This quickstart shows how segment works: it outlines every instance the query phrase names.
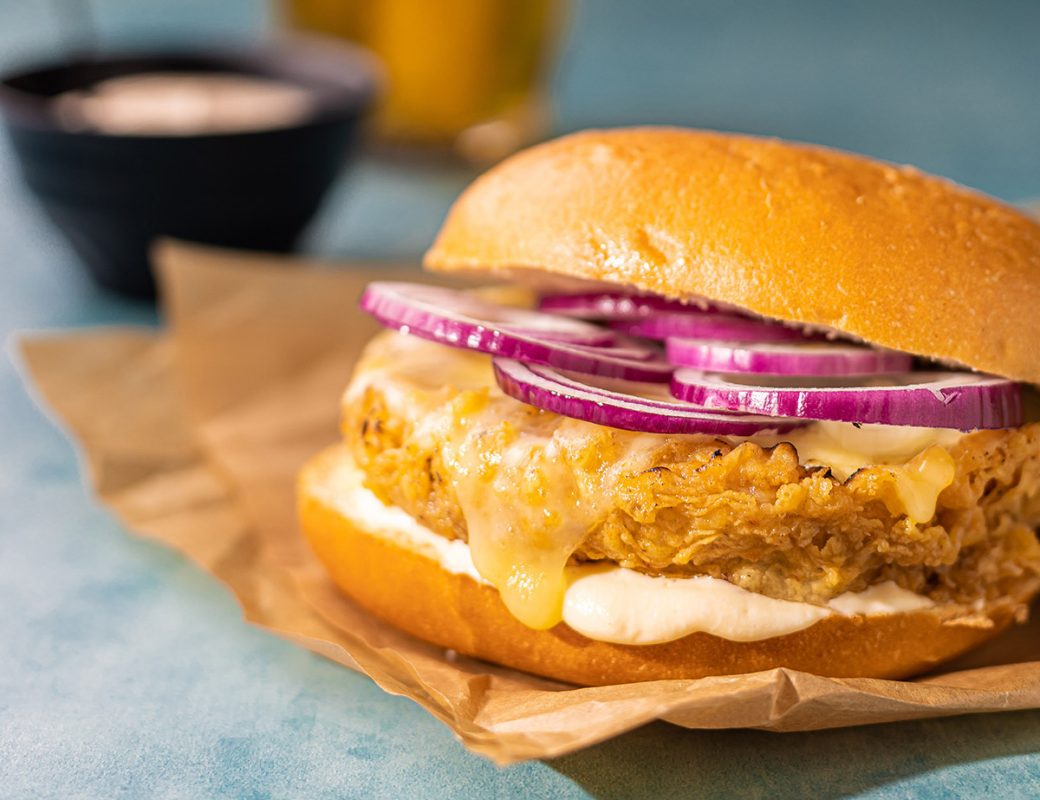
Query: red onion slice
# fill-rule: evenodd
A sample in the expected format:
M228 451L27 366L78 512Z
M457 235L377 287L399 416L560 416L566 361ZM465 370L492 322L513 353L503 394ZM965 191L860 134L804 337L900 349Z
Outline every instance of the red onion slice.
M391 318L402 313L418 316L423 313L437 315L450 314L458 320L548 340L593 346L610 346L617 340L617 334L591 323L520 308L500 305L473 295L443 287L401 282L374 282L369 284L361 301L362 308L375 316Z
M616 322L611 325L616 329L637 337L664 340L675 337L707 339L732 342L804 341L811 339L812 334L776 323L725 313L696 313L660 312L635 322Z
M663 353L645 346L626 337L622 334L617 334L617 339L614 344L595 346L567 343L570 348L586 351L594 355L608 355L615 358L636 361L649 361L653 360L662 361Z
M743 376L706 373L682 367L676 371L671 386L673 396L707 408L807 419L956 429L966 431L979 429L1016 427L1022 424L1021 394L1018 384L1001 378L969 373L943 372L915 372L868 381L860 385L834 380L827 386L793 386L777 381L743 382Z
M512 359L494 358L493 365L497 382L504 393L527 404L565 416L619 429L662 434L702 434L732 436L748 436L768 430L782 432L800 425L802 421L712 411L670 399L657 391L658 386L621 381L605 382L566 374L546 366L527 364Z
M551 295L542 297L539 302L539 310L565 316L584 319L620 321L641 319L663 311L682 313L701 313L720 310L718 306L705 300L684 302L655 295L629 294L618 292L587 293Z
M374 282L368 286L360 301L361 308L371 314L384 326L446 345L579 372L630 380L661 383L669 380L673 368L646 347L637 359L632 351L640 346L623 339L619 347L599 347L584 343L552 340L542 333L530 333L531 327L517 328L513 319L533 326L532 317L546 318L537 323L545 330L550 330L553 316L523 311L523 318L512 315L518 309L509 309L448 289L396 282ZM620 340L615 333L601 331L612 341ZM568 325L575 324L575 320L558 320ZM483 316L477 317L467 312L480 312Z
M908 372L912 365L912 357L905 353L844 343L740 343L671 337L666 340L666 352L668 361L677 366L684 366L706 371L801 376L849 376Z

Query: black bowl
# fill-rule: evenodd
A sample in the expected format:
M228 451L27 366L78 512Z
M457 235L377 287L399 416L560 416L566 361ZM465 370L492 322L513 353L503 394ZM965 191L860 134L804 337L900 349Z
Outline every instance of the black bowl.
M167 236L216 245L282 252L292 250L358 139L359 122L374 100L376 81L374 62L361 50L305 40L224 50L201 50L79 58L10 75L0 82L0 108L26 183L100 284L129 295L153 299L155 286L148 262L149 246L156 237ZM193 135L120 135L64 130L50 99L63 92L87 87L109 78L150 72L229 73L275 78L305 87L313 94L313 111L297 125L252 131Z

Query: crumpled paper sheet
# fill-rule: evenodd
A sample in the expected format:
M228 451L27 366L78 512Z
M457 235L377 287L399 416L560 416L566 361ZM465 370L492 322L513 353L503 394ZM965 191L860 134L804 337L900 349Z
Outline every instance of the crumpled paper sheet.
M786 669L736 676L585 688L574 688L455 655L416 640L378 621L336 592L296 531L293 493L295 472L307 457L337 438L338 401L355 357L376 326L356 308L356 300L367 279L393 277L392 271L331 270L284 259L225 252L167 241L156 251L170 327L165 334L128 328L37 336L22 341L22 355L41 397L81 445L90 482L99 497L132 531L159 540L187 555L235 593L247 620L368 675L388 692L412 698L449 726L465 746L500 763L565 755L658 718L690 728L750 728L797 731L978 712L1040 707L1040 624L1019 628L940 673L912 681L825 678Z

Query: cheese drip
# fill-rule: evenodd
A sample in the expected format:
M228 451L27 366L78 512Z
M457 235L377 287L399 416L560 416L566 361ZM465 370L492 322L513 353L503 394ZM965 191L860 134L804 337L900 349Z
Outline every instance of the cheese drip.
M902 466L891 466L886 468L894 478L893 491L884 496L885 505L894 516L905 515L916 524L925 523L935 515L939 494L952 483L955 476L955 464L949 452L940 446L933 445Z
M566 423L548 433L539 429L536 419L522 432L512 422L500 420L501 408L485 395L468 394L459 399L475 407L452 416L459 421L441 448L461 510L466 520L469 544L476 569L498 590L511 613L531 628L548 629L560 622L566 582L565 566L591 525L606 513L612 490L623 472L650 467L649 455L656 442L636 439L625 433ZM597 464L582 463L583 469L575 469L579 459L588 459L594 453ZM591 437L597 446L588 446Z
M547 629L561 621L566 562L585 534L582 516L568 511L581 511L584 502L579 488L568 470L557 468L567 457L553 439L545 447L534 437L517 436L502 447L499 460L487 459L480 437L461 434L447 450L447 462L454 467L452 483L465 518L473 563L480 574L498 589L509 612L531 628ZM503 504L500 497L520 500ZM503 436L510 438L514 431L506 429Z
M934 516L939 494L954 481L955 465L949 450L964 434L956 430L880 425L859 425L831 422L818 422L782 435L759 435L751 439L762 447L772 446L782 441L790 442L797 449L801 463L810 466L826 466L838 480L847 480L859 470L871 466L882 466L894 480L883 496L886 507L894 516L906 515L915 524L927 522Z
M386 333L371 345L349 388L345 402L353 402L369 385L380 389L397 414L407 417L416 443L436 443L464 517L473 562L480 575L498 590L511 613L529 627L546 630L562 620L567 564L575 548L608 510L620 476L652 467L652 455L667 437L617 430L537 412L517 413L522 406L497 390L487 356L431 343L409 336ZM797 448L802 464L828 466L840 481L865 467L883 465L892 482L882 496L890 513L924 523L934 515L939 493L954 480L954 463L947 449L963 434L945 430L824 422L817 422L783 435L757 436L750 440L766 448L787 440Z

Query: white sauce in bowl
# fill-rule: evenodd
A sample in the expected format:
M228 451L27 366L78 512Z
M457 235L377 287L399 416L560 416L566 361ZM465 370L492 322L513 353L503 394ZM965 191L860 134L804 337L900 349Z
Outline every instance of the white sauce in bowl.
M53 99L54 110L64 128L74 131L90 130L107 134L150 136L185 136L265 130L289 127L300 123L314 112L315 98L312 91L286 81L235 73L154 72L123 76L103 81L85 89L62 93Z

